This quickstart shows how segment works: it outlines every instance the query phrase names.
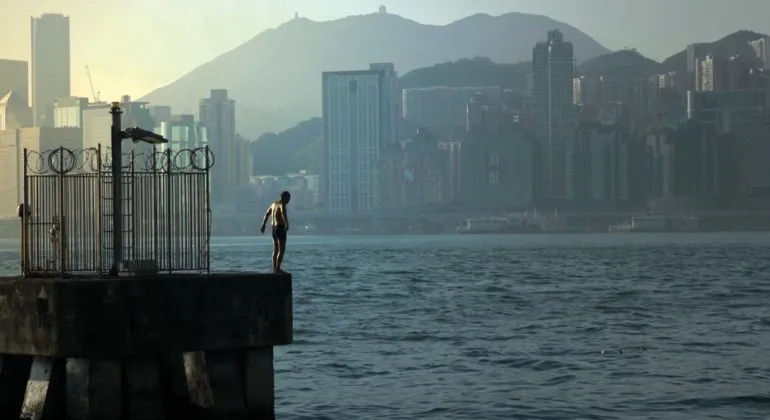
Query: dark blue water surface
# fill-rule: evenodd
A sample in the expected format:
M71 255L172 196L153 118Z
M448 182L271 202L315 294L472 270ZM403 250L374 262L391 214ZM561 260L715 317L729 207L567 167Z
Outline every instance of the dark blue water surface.
M765 419L770 411L770 234L723 234L644 235L640 234L560 235L359 237L291 237L285 267L294 274L295 343L276 350L276 392L279 419ZM268 270L271 242L264 238L214 238L211 258L217 270ZM0 241L0 272L16 274L19 259L14 241Z

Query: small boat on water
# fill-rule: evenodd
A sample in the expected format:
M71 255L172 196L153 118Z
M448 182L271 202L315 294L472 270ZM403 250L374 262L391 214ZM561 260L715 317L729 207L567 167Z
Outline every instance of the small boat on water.
M523 233L552 233L567 232L568 224L566 219L558 216L558 212L555 209L553 215L545 216L539 216L536 210L532 216L526 212L519 214L512 214L506 217L490 217L468 218L465 226L460 226L456 228L456 233L461 234L500 234Z
M468 218L465 226L458 226L456 229L456 233L461 234L491 234L508 233L512 226L509 219L505 217L482 217L478 218Z
M630 221L616 225L609 226L609 233L634 232L690 232L697 231L699 227L698 218L694 216L653 215L631 217Z

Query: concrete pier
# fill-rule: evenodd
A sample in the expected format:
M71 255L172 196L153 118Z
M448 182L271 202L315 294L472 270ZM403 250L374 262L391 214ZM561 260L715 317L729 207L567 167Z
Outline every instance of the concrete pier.
M292 343L292 276L248 273L224 273L210 275L164 274L109 278L0 278L0 419L68 420L203 419L274 419L273 347Z

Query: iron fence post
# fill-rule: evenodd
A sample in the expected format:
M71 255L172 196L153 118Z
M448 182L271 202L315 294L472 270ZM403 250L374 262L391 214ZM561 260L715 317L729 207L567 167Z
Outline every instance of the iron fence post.
M136 173L135 162L136 156L135 149L131 149L130 177L130 182L128 186L129 192L129 201L130 209L127 209L130 215L128 217L130 221L129 223L130 235L130 242L128 260L137 260L136 251L136 221L135 191Z
M152 203L153 213L153 254L155 258L159 258L159 212L160 200L158 200L160 190L158 172L158 161L157 163L158 155L157 148L153 145L152 166L152 189L153 193L151 197L155 198ZM162 261L158 261L159 265Z
M169 264L169 273L173 272L174 259L172 257L172 240L173 236L172 229L171 193L172 185L172 156L170 147L166 149L166 189L165 193L166 199L166 245Z
M100 142L97 146L97 168L96 203L96 232L97 236L96 253L96 262L97 272L100 277L103 272L103 260L102 256L104 243L103 236L103 196L102 185L103 179L102 174L103 170L102 163L102 147Z
M212 221L211 219L210 196L210 185L209 172L213 162L210 162L209 153L209 146L205 145L205 166L206 170L205 174L205 201L206 223L206 262L205 260L206 268L206 272L210 274L210 242Z
M64 237L65 230L64 221L64 174L65 170L64 159L64 147L59 147L59 154L58 183L58 227L57 231L58 237L56 238L58 243L58 254L60 274L62 278L64 277L66 272L65 261L64 262L65 256L64 248L65 244ZM51 163L56 162L52 158Z
M113 102L110 111L112 118L111 140L112 178L112 215L113 221L112 225L113 231L113 259L110 274L114 276L118 274L122 256L123 235L122 198L122 144L121 119L122 111L118 102Z
M29 273L29 255L30 251L29 236L29 230L28 226L29 220L29 216L31 212L28 205L29 201L29 187L28 168L29 160L28 149L24 148L23 166L24 164L23 173L24 177L23 182L23 193L22 206L23 204L22 219L22 275L25 276Z

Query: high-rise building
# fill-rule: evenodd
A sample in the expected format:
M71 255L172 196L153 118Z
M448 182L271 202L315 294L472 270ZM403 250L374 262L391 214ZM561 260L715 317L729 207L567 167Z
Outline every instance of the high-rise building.
M172 115L168 121L162 121L158 133L168 140L168 143L161 147L162 151L168 148L172 150L177 151L184 149L196 149L205 146L207 142L206 129L196 122L193 115Z
M710 54L709 54L700 62L701 80L700 91L719 91L728 89L728 61Z
M750 62L745 56L735 55L728 60L727 66L726 88L729 90L733 90L752 89L752 75Z
M323 123L323 159L321 183L321 196L327 212L338 214L374 210L378 204L378 183L377 170L383 147L388 144L394 144L399 140L400 96L397 87L397 75L392 66L372 65L369 70L328 72L322 73Z
M25 102L29 105L29 85L28 80L29 76L28 69L28 63L23 61L0 59L0 97L5 96L8 92L13 91Z
M518 113L512 109L494 103L478 94L467 106L468 120L466 141L462 142L459 164L452 172L460 171L459 198L463 204L475 210L517 212L529 207L533 200L534 139L526 121L517 119Z
M688 86L690 77L695 80L694 74L690 74L682 71L673 71L663 74L659 74L654 76L656 79L655 84L658 90L662 90L666 89L675 92L684 97L689 89Z
M53 127L53 112L54 104L57 99L70 96L70 36L69 17L59 14L43 14L40 18L31 17L31 68L32 104L35 126Z
M149 108L150 114L153 118L155 122L155 129L160 130L162 122L170 123L172 120L172 111L170 106L150 106Z
M249 184L251 176L254 176L254 169L253 156L251 150L252 142L240 135L236 135L235 142L233 147L234 151L234 159L232 167L233 183L237 186L243 186Z
M10 91L3 96L0 96L0 130L9 130L30 127L32 118L31 111L25 101L14 91Z
M370 70L382 72L382 89L384 93L381 97L381 116L383 123L383 130L385 142L391 144L404 140L401 123L403 111L402 112L403 105L401 99L402 92L399 82L398 74L393 63L371 63Z
M573 79L573 103L576 105L582 105L599 106L604 102L603 91L603 80L602 76L580 76Z
M206 129L196 122L193 115L172 115L168 121L162 121L159 128L156 128L156 132L168 140L168 143L158 146L156 150L160 152L168 152L173 162L172 166L180 169L191 170L204 167L206 157L203 153L195 156L191 153L178 153L183 150L194 150L206 145ZM205 189L184 188L174 192L183 202L190 202L200 198ZM166 187L161 185L161 189Z
M83 135L82 148L88 148L97 147L100 143L104 149L110 146L111 134L112 117L110 113L110 105L106 104L94 104L83 110L81 124ZM124 146L130 143L125 142ZM103 151L106 157L106 150Z
M700 82L700 78L699 61L696 52L696 44L688 44L686 48L686 67L680 70L686 74L685 85L684 87L685 91L692 90L700 90L701 83Z
M212 199L216 201L224 200L230 187L237 186L239 177L235 163L241 151L235 144L236 137L235 128L235 101L229 98L227 89L214 89L210 91L210 97L201 99L199 103L199 121L206 129L209 146L215 157L216 163L211 170L211 185Z
M696 63L697 57L696 55L695 44L688 44L686 48L686 68L685 70L689 73L694 73L696 69Z
M90 104L82 110L81 124L83 135L82 148L95 148L101 143L103 155L107 156L107 149L110 145L112 120L109 104L101 103L97 104ZM121 97L120 106L122 111L121 120L121 129L132 127L139 127L149 131L154 130L154 119L150 116L147 102L133 102L128 94ZM125 141L122 146L122 151L128 160L128 154L132 151L145 154L151 152L152 146L142 142L137 143Z
M725 133L741 132L741 126L761 121L765 118L770 108L770 98L764 89L742 89L744 90L723 91L687 92L687 119L697 121L701 124L712 125L720 132Z
M452 129L466 126L467 106L476 93L481 93L491 101L495 103L499 102L501 94L500 87L495 86L491 87L436 87L404 89L402 94L404 119L409 125L419 128L424 128L434 131L438 129Z
M402 202L408 207L415 207L437 205L442 203L444 173L446 165L446 159L443 152L438 148L438 144L432 134L426 130L418 129L417 133L403 143L402 151L401 169Z
M691 88L687 88L685 92L690 91L701 91L703 86L703 61L696 58L695 64L694 81L693 79L694 86Z
M765 37L749 42L749 44L756 54L763 66L763 69L770 70L770 37Z
M568 188L568 198L572 200L600 202L605 205L618 203L629 200L630 196L629 185L629 127L625 124L595 120L595 121L580 122L575 129L573 137L568 146L568 166L572 174Z
M73 97L57 99L54 105L53 116L53 127L71 127L82 128L82 119L83 111L88 107L89 103L88 98Z
M0 177L3 181L0 185L0 218L15 217L17 204L24 201L24 150L40 153L63 147L73 150L81 148L82 134L79 128L49 128L29 127L20 129L0 130ZM29 157L33 160L28 165L28 169L33 171L42 169L48 162L40 162L40 157L36 154Z
M542 149L541 178L542 191L538 192L543 199L566 199L566 187L567 183L565 145L570 135L569 123L574 112L574 61L573 46L571 42L564 41L563 34L557 30L548 31L547 41L538 43L533 49L533 85L535 133Z

